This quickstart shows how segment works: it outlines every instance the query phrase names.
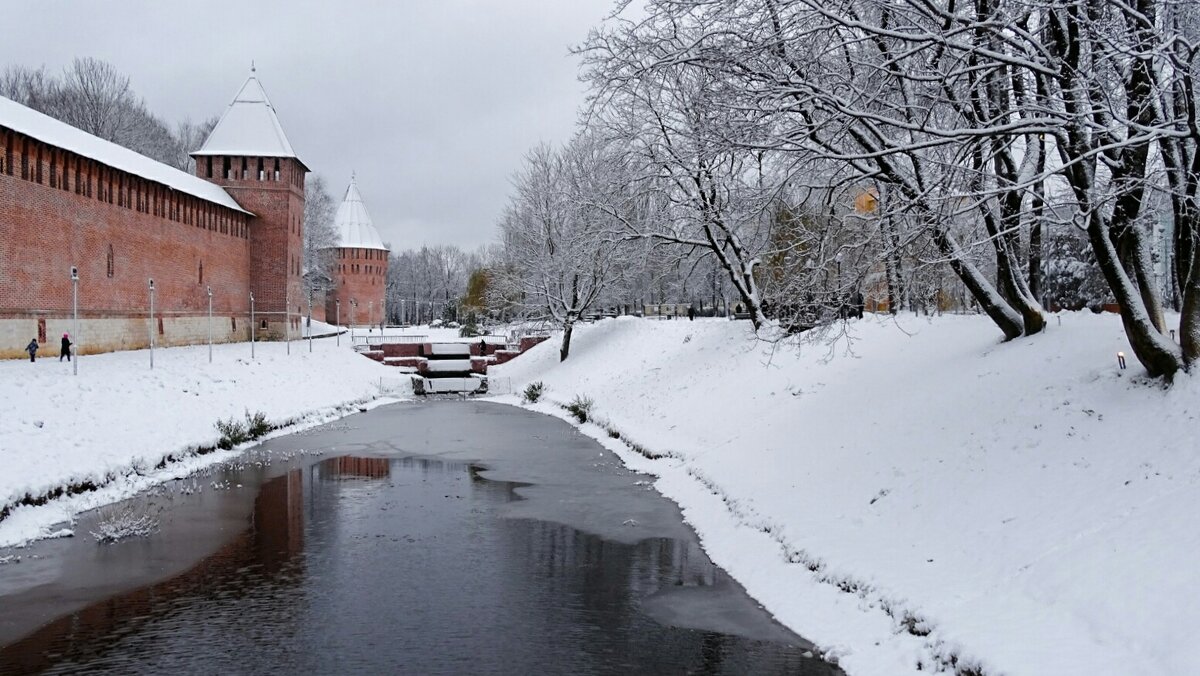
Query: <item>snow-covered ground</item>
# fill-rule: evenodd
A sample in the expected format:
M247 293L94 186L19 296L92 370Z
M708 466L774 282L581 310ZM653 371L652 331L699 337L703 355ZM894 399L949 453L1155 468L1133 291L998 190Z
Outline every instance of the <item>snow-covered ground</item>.
M102 489L54 500L45 505L16 507L0 524L0 547L49 535L79 512L118 499L158 482L228 458L230 453L193 454L195 447L215 445L218 439L215 422L262 411L272 423L315 424L377 402L379 397L406 396L412 392L409 377L355 353L345 339L338 348L332 338L314 340L311 354L307 341L293 341L290 347L280 342L258 342L251 360L249 343L215 345L210 365L207 345L154 350L154 370L150 369L148 350L132 351L82 357L77 377L72 375L72 365L54 356L36 361L0 361L0 398L5 402L0 417L0 509L28 496L38 498L60 487L91 482ZM169 456L173 460L160 470L155 468Z
M554 339L495 371L519 392L528 382L543 381L548 390L538 410L565 416L558 406L581 394L594 399L593 415L627 440L667 458L649 461L592 423L582 427L639 468L659 474L657 487L680 504L712 556L783 622L824 648L852 674L928 673L957 660L960 670L996 674L1199 674L1200 588L1200 442L1200 377L1181 376L1170 390L1143 378L1137 363L1117 371L1116 352L1130 352L1116 315L1067 314L1051 319L1047 334L1002 344L997 330L981 317L904 318L899 322L872 317L851 324L851 342L773 348L750 340L747 322L610 320L578 328L569 360L560 366Z

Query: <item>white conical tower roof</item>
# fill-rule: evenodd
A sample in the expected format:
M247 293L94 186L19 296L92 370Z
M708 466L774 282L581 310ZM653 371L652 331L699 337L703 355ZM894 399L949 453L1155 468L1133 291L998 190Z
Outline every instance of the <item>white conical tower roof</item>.
M297 157L281 126L275 111L252 67L251 73L200 149L191 155L198 156L216 155L239 156L281 157L293 158Z
M353 175L343 200L336 214L335 224L339 237L339 248L358 248L388 250L374 226L357 187L356 180Z

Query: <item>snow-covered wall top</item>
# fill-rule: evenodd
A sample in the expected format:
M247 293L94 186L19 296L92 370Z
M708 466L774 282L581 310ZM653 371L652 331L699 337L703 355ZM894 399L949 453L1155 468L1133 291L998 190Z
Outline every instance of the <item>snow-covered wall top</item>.
M281 126L275 111L262 86L252 72L202 146L193 156L245 156L297 158Z
M353 176L343 201L339 207L335 219L335 227L338 232L340 248L357 248L387 250L380 235L374 226L357 187L355 178Z
M244 213L250 213L241 207L219 186L142 155L124 147L98 137L6 98L0 96L0 125L39 141L71 152L115 169L129 173L210 202Z

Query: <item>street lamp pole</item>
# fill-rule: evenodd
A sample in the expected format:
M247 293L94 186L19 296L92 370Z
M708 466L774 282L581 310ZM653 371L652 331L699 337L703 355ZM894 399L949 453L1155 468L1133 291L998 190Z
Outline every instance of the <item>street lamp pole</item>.
M310 354L312 352L313 346L312 342L313 338L312 333L313 333L312 324L312 297L310 292L308 300L308 341Z
M148 282L150 310L149 335L150 355L150 368L153 369L154 365L155 329L154 305L155 291L155 286L154 281L151 277Z
M210 365L213 360L212 323L212 303L213 293L210 285L206 289L208 300L208 324L207 328L208 340L208 353Z
M336 336L336 345L340 347L340 299L335 299L335 323L337 327Z
M255 301L253 292L250 292L249 296L250 308L250 332L251 352L252 360L255 356Z
M71 266L71 279L73 287L73 325L72 330L74 339L75 353L72 360L73 364L73 375L77 376L78 372L79 349L78 308L78 270L76 266Z
M350 302L352 306L352 314L350 320L350 330L351 334L352 346L354 345L354 341L355 337L354 332L354 325L357 318L357 303L355 299L351 297Z
M285 331L286 353L290 355L291 330L290 327L290 288L285 294Z

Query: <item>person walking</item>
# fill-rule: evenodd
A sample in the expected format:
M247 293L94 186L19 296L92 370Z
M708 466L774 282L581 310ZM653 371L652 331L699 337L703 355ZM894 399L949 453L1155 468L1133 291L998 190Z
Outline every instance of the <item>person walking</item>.
M71 350L73 343L70 341L68 333L64 333L61 340L60 355L60 363L64 356L69 363L72 357Z
M694 306L689 306L687 312L689 321L694 321L696 315L696 311Z
M31 362L36 362L36 353L39 348L38 343L36 338L32 339L25 349L30 355Z

